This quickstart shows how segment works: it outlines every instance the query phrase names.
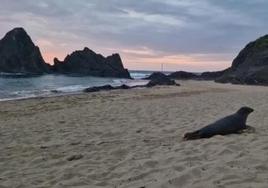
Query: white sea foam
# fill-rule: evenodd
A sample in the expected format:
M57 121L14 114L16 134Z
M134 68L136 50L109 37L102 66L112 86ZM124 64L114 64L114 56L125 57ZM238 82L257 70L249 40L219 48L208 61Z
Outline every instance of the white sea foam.
M104 78L90 77L72 77L61 75L46 75L35 77L16 77L21 74L15 74L14 77L0 77L0 101L9 100L13 100L30 98L39 97L46 97L67 94L81 93L85 89L89 87L101 86L109 84L113 86L118 86L124 84L131 86L138 85L146 84L148 82L141 79L142 78L146 77L146 75L150 73L147 72L131 72L131 76L135 79L134 80L126 79Z

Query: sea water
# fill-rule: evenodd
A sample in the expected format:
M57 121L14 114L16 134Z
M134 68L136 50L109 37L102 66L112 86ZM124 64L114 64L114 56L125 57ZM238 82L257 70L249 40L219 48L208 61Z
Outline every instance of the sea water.
M19 99L27 98L40 97L44 97L69 94L80 93L86 88L96 86L100 86L108 84L115 86L124 84L132 86L145 84L145 81L141 79L153 72L145 71L130 71L131 77L135 79L132 80L128 79L107 78L103 78L87 76L80 76L82 77L75 76L57 75L49 74L40 76L32 77L25 77L21 75L0 75L0 101Z

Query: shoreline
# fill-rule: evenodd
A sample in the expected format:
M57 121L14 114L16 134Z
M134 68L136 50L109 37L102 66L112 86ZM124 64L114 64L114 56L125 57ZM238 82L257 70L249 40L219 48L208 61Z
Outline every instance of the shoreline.
M34 91L30 91L33 92L27 95L29 96L20 96L12 97L0 98L0 102L7 101L25 100L29 99L40 98L48 98L53 97L70 95L83 94L85 89L93 87L99 87L97 86L107 85L118 86L124 84L128 85L129 86L139 85L143 85L149 82L141 79L130 80L124 79L113 79L113 82L109 82L105 83L106 82L99 84L95 85L95 84L87 86L78 84L75 84L67 86L59 86L58 88L52 89L48 89L37 91L41 93L36 94ZM63 88L69 88L76 87L79 86L78 89L70 89L75 91L69 91L65 89L63 91ZM15 92L19 92L21 91L17 91ZM97 77L94 78L98 79ZM43 92L43 93L40 92L44 91ZM23 92L25 91L24 89Z
M6 98L0 99L0 104L1 102L16 101L36 99L44 99L49 98L69 96L79 95L90 94L83 91L84 90L80 91L68 92L63 92L56 90L54 90L58 92L59 93L54 93L43 96L42 95L38 96L21 97L15 98ZM177 83L198 82L196 83L200 82L215 83L215 85L223 85L223 88L225 84L225 86L242 87L249 87L264 88L268 88L266 85L245 85L226 83L219 83L209 80L193 80L189 79L191 80L176 80ZM136 79L138 80L136 80L132 82L128 82L127 85L131 86L142 85L145 83L149 82L145 80ZM96 94L104 91L99 91L97 92L93 92ZM113 86L117 86L119 84L113 84ZM108 92L110 91L105 91ZM52 90L51 91L52 93Z
M82 91L79 92L71 93L64 93L46 96L36 96L28 97L14 98L0 99L0 105L3 102L20 101L31 100L37 99L37 100L39 99L54 98L67 96L80 95L81 95L85 93Z

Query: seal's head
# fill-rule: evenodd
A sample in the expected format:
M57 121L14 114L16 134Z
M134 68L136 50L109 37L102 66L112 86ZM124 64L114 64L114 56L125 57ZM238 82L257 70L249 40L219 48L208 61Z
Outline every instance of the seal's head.
M254 111L252 108L248 107L243 107L239 109L237 113L243 115L248 115Z

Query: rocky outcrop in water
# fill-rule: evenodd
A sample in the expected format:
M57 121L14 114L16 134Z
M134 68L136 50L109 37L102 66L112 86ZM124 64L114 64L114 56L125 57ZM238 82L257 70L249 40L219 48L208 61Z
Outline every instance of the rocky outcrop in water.
M115 86L108 85L100 86L90 87L85 89L84 92L89 93L103 91L108 91L113 90L124 89L122 90L129 89L138 87L140 86L135 86L131 87L127 85L123 84L124 85L113 87ZM142 85L141 87L143 87Z
M39 48L36 46L34 44L29 36L23 28L15 28L6 34L3 39L0 40L0 72L11 73L35 74L41 74L49 72L49 65L45 63L41 55Z
M84 92L89 93L102 91L106 91L122 89L124 90L136 88L149 88L157 86L180 86L180 84L178 84L173 80L169 78L165 75L162 73L153 73L152 75L147 78L151 78L149 82L148 83L144 85L140 85L130 86L124 84L120 86L115 86L107 85L91 87L85 89Z
M174 72L168 75L169 78L181 80L193 79L197 79L198 77L198 75L197 74L184 71L176 71L178 72Z
M6 34L2 40L0 40L0 76L5 75L3 76L15 74L37 75L47 73L67 74L71 74L79 76L86 75L101 77L131 78L128 70L123 67L123 64L119 54L114 54L105 58L102 55L98 54L87 48L83 50L74 52L66 57L62 63L56 57L54 61L54 66L51 66L45 62L42 56L38 47L34 45L30 37L23 28L15 28Z
M131 78L129 73L128 70L123 67L123 64L119 54L114 54L105 58L101 55L96 53L88 48L84 48L83 50L73 52L72 54L67 56L62 62L60 61L56 58L54 60L54 66L53 68L56 73L68 74L87 75L103 77Z
M179 86L179 84L178 84L172 79L168 76L160 72L155 72L153 73L149 76L144 79L149 80L150 80L148 84L145 86L149 87L153 87L159 85L175 85Z
M223 75L226 71L227 70L223 70L223 71L206 72L201 73L201 74L202 75L198 76L200 80L213 80L217 79Z
M168 78L168 76L161 72L153 72L152 74L144 78L144 80L160 79L166 78L164 79Z
M169 77L176 79L186 79L209 80L215 80L216 82L223 83L243 84L258 85L268 85L268 34L254 41L249 43L238 55L233 61L231 67L226 69L227 70L212 72L205 72L201 74L196 76L191 73L183 72L183 71L172 73Z
M231 67L225 70L224 74L220 77L216 79L216 82L224 83L243 84L264 85L268 85L268 34L254 41L249 43L238 55L234 60Z
M222 76L225 71L206 72L204 72L200 74L183 71L179 71L171 73L168 75L166 75L160 72L157 72L153 73L149 76L144 79L146 79L148 80L160 78L165 79L185 80L214 80L219 77Z
M157 77L159 78L154 78L150 80L148 84L147 83L146 87L163 86L181 86L174 81L174 80L167 77Z

